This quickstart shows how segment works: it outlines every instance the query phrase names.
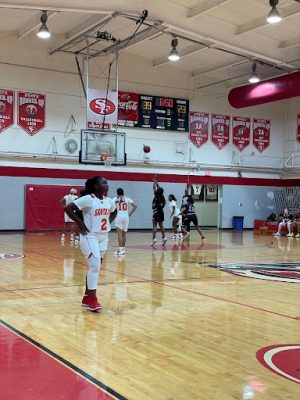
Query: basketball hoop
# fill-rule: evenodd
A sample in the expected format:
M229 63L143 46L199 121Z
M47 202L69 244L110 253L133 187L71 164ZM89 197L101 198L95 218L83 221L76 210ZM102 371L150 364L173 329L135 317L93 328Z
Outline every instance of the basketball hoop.
M105 166L109 166L109 168L114 160L114 156L113 158L112 154L107 153L103 153L101 154L100 155L100 161L103 161Z
M109 154L107 153L103 153L99 155L100 161L104 161L105 162L109 156Z

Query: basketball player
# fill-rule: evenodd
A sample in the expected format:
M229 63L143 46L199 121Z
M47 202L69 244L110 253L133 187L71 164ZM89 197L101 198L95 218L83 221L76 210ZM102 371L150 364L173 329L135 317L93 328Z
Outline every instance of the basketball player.
M294 237L293 229L295 224L294 225L293 218L294 220L293 214L291 214L287 208L285 208L282 216L282 220L279 224L277 233L274 234L275 237L281 237L282 233L283 227L286 227L288 231L287 237Z
M117 196L113 200L116 206L117 214L115 221L115 225L118 236L118 241L119 247L115 255L120 256L125 255L126 251L125 252L126 238L126 233L128 229L129 223L129 217L137 210L137 206L131 198L124 196L124 190L121 188L117 188ZM129 211L129 206L131 206L130 214Z
M110 223L112 219L110 216L115 210L115 205L112 200L104 195L108 190L107 180L100 176L96 176L87 180L85 184L85 195L76 200L65 207L65 211L71 219L75 221L79 228L80 232L80 243L81 249L88 263L88 269L86 277L86 289L85 294L82 300L82 305L86 307L90 311L97 311L102 309L101 305L98 301L96 294L96 290L98 282L98 275L100 270L103 253L107 248L108 238L108 233L110 230ZM83 222L75 212L82 209L83 215Z
M180 239L182 236L182 230L186 235L187 231L182 226L182 216L180 212L180 210L177 205L177 201L176 197L172 194L171 193L168 197L169 202L170 216L173 229L173 233L172 240Z
M153 247L157 243L156 236L157 230L157 226L158 224L162 235L162 246L165 246L167 239L165 236L165 231L163 221L164 223L164 212L163 210L166 204L166 201L164 195L163 196L164 191L162 187L160 187L157 181L157 175L155 175L153 181L153 185L154 197L152 202L153 218L152 220L153 224L153 230L152 241L151 246Z
M186 236L185 234L184 239L188 238L190 234L190 226L191 222L193 223L197 231L203 240L205 239L204 235L202 233L198 224L198 219L196 214L194 205L194 201L191 196L186 200L186 204L182 207L181 212L183 216L183 220L187 231Z
M74 240L74 222L65 212L64 215L64 225L63 232L61 238L62 243L65 239L65 234L68 230L68 226L69 227L70 235L70 241L73 242ZM78 198L79 197L75 194L77 193L77 189L73 188L70 190L70 194L66 195L61 199L59 201L60 205L64 208L64 207Z

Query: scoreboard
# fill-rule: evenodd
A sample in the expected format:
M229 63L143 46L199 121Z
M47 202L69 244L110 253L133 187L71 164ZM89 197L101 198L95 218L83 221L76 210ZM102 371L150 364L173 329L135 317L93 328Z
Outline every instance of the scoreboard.
M189 100L144 95L140 95L139 104L139 110L138 127L164 130L189 131Z

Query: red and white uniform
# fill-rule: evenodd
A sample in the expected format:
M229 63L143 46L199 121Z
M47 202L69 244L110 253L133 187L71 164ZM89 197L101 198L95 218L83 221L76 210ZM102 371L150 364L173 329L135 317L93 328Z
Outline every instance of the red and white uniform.
M129 224L129 210L130 206L134 203L132 199L128 197L123 196L121 197L116 197L112 200L116 205L117 211L117 215L115 221L115 227L120 229L125 232L127 232Z
M85 224L89 231L86 235L80 235L80 242L81 250L87 259L91 253L96 257L101 257L101 253L107 250L108 240L108 233L111 229L109 220L109 216L115 209L115 205L111 198L105 197L101 199L92 194L81 197L73 202L83 213L84 224Z
M64 197L65 201L65 205L67 205L72 202L74 202L78 197L78 196L73 194L69 194L65 196ZM67 222L74 223L74 222L65 212L64 214L64 221Z

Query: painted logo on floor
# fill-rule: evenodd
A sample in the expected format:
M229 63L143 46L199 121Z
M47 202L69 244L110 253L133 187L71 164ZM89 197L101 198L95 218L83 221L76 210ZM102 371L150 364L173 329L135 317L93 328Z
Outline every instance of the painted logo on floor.
M268 280L285 282L300 283L300 262L290 262L288 263L227 263L209 264L210 268L211 267L217 268L221 270L235 275L247 277L252 278Z
M24 257L24 255L20 254L4 253L0 253L0 260L9 259L19 259Z
M256 355L257 358L260 363L273 372L279 375L296 383L300 384L300 366L299 362L300 358L300 344L284 344L282 345L275 345L266 347L259 350Z

